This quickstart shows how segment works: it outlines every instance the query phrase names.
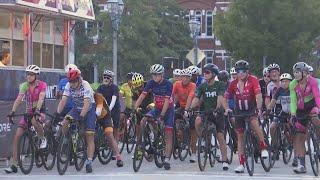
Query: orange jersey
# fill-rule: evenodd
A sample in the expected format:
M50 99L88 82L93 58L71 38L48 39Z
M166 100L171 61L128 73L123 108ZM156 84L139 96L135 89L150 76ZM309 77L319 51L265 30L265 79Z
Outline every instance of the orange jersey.
M195 96L196 84L191 82L187 85L185 87L182 83L182 81L176 81L173 87L173 96L176 98L180 105L180 107L185 108L187 101L188 97L194 98Z

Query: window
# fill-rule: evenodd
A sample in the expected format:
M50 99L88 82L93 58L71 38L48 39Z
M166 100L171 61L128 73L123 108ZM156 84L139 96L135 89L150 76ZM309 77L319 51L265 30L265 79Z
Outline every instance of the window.
M24 66L24 41L20 40L13 40L12 51L12 65L17 66Z
M47 19L46 19L42 22L43 24L43 42L48 43L53 43L53 41L51 37L51 21L50 21Z
M200 25L200 31L198 35L201 35L202 29L202 15L201 11L196 11L195 14L195 19L200 22L201 27Z
M205 52L206 56L206 63L213 63L213 51L207 51Z
M64 67L64 48L63 46L55 45L54 54L54 68L57 69L63 69Z
M33 64L38 65L40 68L41 66L41 54L40 43L38 43L34 42L33 45Z
M62 36L64 29L63 21L61 20L55 20L54 28L55 30L54 29L55 35L55 44L63 45L63 38Z
M99 5L99 9L101 12L105 11L104 5Z
M53 52L53 46L50 44L42 44L42 67L45 68L52 68Z
M1 11L0 14L0 37L4 38L8 38L8 35L10 35L10 13L6 11Z
M23 14L15 13L14 12L13 19L13 38L16 39L23 40L24 36L23 38L23 27L24 23L23 21L24 19Z
M213 34L213 15L212 11L208 11L206 15L206 35L208 36L212 36Z
M38 22L38 20L39 20L37 16L34 16L33 23L33 27L31 28L35 30L31 31L33 32L33 36L32 37L34 42L41 42L41 26L43 26L41 22Z

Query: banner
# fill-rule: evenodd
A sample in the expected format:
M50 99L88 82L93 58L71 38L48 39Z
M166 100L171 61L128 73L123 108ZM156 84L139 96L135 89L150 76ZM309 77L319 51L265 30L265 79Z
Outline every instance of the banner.
M11 156L13 139L19 118L17 118L14 120L16 124L14 125L9 124L6 117L11 110L15 99L17 97L19 90L19 84L20 84L26 81L26 75L24 70L18 70L0 69L0 158L5 158ZM51 114L56 111L58 101L56 99L56 93L57 85L59 81L64 76L60 73L56 72L40 72L40 79L47 83L46 99L45 101L46 107ZM23 113L25 109L25 104L23 101L16 113Z

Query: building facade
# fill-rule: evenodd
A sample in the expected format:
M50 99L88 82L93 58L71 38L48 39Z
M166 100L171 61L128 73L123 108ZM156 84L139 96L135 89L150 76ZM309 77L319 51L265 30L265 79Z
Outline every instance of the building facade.
M177 2L182 8L188 12L185 18L189 20L193 17L201 23L201 29L199 34L197 38L198 40L198 45L200 50L203 51L206 57L201 63L201 65L208 63L213 63L217 65L222 69L229 69L229 64L230 56L227 51L223 47L219 39L214 33L214 25L215 15L220 11L226 11L230 3L230 0L177 0Z

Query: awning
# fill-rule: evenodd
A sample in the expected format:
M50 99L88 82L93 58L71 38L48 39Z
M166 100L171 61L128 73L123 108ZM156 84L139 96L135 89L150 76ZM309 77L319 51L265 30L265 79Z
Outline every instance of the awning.
M0 0L0 8L2 7L9 8L9 9L17 7L17 8L21 9L25 8L36 13L38 12L42 14L46 12L51 15L56 16L60 16L67 17L71 19L91 20L95 20L95 16L92 3L92 0Z

